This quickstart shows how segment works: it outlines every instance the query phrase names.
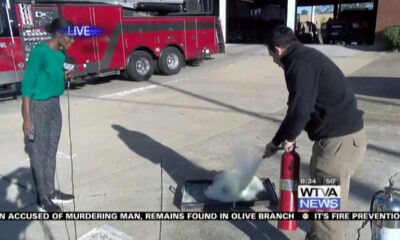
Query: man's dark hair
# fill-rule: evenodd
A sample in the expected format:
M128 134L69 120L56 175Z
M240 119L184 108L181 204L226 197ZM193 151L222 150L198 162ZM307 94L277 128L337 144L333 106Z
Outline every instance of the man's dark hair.
M290 28L283 25L278 25L280 26L277 26L268 33L266 44L271 51L275 51L275 47L286 48L290 46L293 43L298 41L296 36L294 32Z

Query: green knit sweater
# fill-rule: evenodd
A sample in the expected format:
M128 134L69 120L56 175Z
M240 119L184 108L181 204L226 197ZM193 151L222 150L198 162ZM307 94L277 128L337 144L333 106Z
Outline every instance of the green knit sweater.
M61 51L52 49L45 43L40 43L31 52L26 68L25 74L22 83L22 96L37 100L46 100L53 97L57 97L63 94L65 86L64 79L64 70L65 54Z

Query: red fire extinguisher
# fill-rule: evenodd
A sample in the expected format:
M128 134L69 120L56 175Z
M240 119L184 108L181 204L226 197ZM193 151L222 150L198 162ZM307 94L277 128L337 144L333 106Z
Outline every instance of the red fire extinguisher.
M295 150L295 145L293 150L289 152L285 152L282 154L281 163L280 191L279 208L280 212L293 212L297 211L297 187L299 180L299 174L300 158L299 154ZM297 230L297 225L296 220L279 220L278 223L278 228L282 230L295 231Z

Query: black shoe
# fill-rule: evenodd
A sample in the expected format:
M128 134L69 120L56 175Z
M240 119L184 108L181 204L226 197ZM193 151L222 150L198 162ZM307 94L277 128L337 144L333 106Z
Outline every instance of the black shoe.
M39 211L44 212L60 212L62 211L60 207L52 202L51 200L45 199L43 201L42 199L38 205L39 209Z
M49 194L49 199L55 203L64 203L71 202L74 198L74 196L70 194L63 193L60 191L56 190L51 194Z
M314 233L310 232L308 232L305 237L305 240L312 240L316 239L316 237Z

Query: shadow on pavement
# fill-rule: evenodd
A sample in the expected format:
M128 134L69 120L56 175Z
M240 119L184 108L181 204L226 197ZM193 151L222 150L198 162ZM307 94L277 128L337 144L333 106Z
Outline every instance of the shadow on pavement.
M219 172L205 169L202 167L195 164L177 152L157 141L145 134L140 132L127 129L124 127L114 123L111 127L118 132L118 135L121 139L132 151L155 164L162 164L163 170L177 183L173 204L179 209L182 197L181 190L185 181L189 180L204 179L212 179ZM236 227L252 239L268 239L279 240L288 239L286 236L266 221L229 221ZM254 211L251 209L246 209L246 211Z
M24 210L22 211L27 211L25 208L34 203L36 194L33 192L34 186L31 172L30 168L19 168L14 171L6 175L0 177L0 212L14 212ZM30 225L31 221L1 221L0 228L0 239L15 240L24 239L28 236L25 235L26 228Z
M400 152L396 151L394 151L394 150L379 146L379 145L372 144L368 144L368 149L372 149L371 150L379 152L390 156L398 158L400 157Z
M216 105L222 107L233 110L233 111L244 114L260 119L270 121L274 123L280 123L281 121L282 120L272 117L266 116L260 113L255 112L245 109L237 107L228 103L226 103L195 93L170 85L163 85L159 83L149 80L149 82L150 82L161 87L193 97Z
M400 103L397 103L393 101L390 101L390 99L372 99L367 96L357 95L357 100L361 100L361 101L373 103L375 104L390 105L397 107L399 107L400 105Z
M344 45L344 47L349 49L361 51L368 52L370 52L385 51L385 45L383 44L365 45L357 45L348 44Z
M400 78L386 77L368 77L350 76L348 78L351 83L356 94L358 94L376 97L396 99L400 99Z
M167 174L177 183L176 192L174 200L174 205L178 208L180 208L180 202L182 198L181 191L183 185L186 180L205 179L212 179L217 172L207 170L193 163L172 149L155 140L146 134L136 131L129 130L117 124L113 124L112 126L118 133L118 135L121 139L133 152L155 164L160 164L162 158L162 166L165 173Z
M0 212L38 212L36 205L37 197L35 189L34 178L30 167L22 167L6 175L0 175ZM0 239L14 240L27 239L31 239L34 237L26 234L26 230L33 221L24 221L20 220L12 221L2 221L1 220L0 229ZM44 234L48 240L53 240L55 239L46 221L39 221L39 222ZM27 138L24 138L25 147L24 150L27 154L28 152Z

